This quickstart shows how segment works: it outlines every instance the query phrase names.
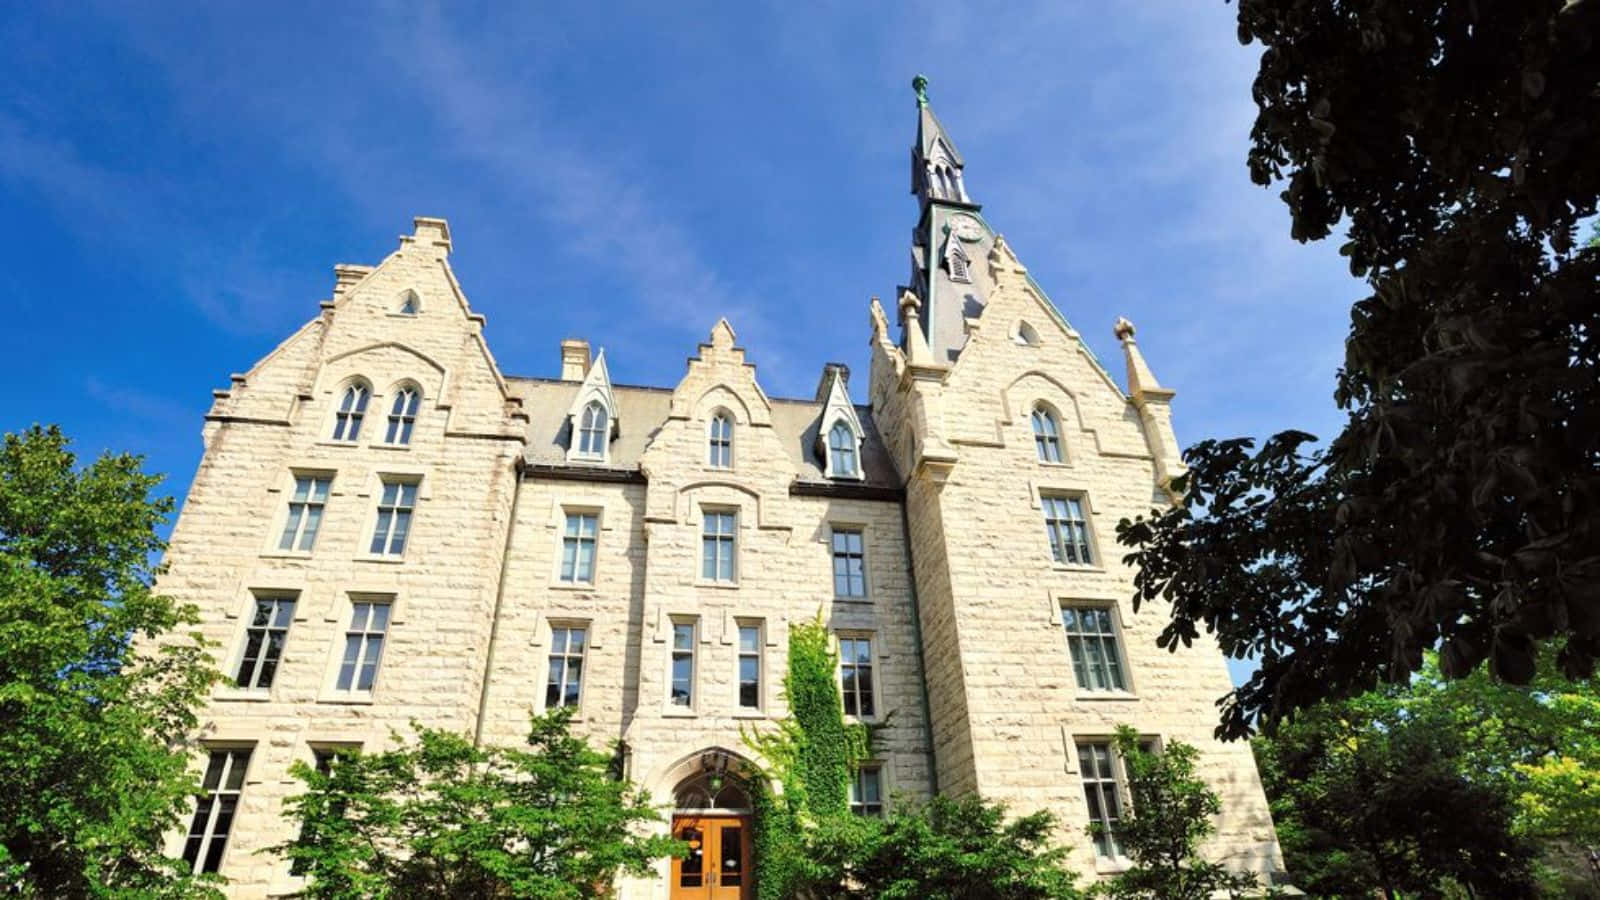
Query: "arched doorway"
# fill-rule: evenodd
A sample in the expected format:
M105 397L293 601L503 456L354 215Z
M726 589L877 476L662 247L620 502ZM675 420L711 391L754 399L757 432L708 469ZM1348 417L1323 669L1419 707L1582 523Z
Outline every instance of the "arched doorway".
M754 774L743 761L726 752L713 750L698 754L691 771L678 782L674 790L673 835L689 845L689 856L671 861L671 900L745 900L753 896L752 847L753 804L752 795Z

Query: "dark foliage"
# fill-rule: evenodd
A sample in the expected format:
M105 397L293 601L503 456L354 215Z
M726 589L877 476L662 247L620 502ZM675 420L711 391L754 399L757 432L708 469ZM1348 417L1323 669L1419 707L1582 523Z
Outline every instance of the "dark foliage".
M1454 721L1438 709L1398 700L1399 692L1390 690L1313 708L1280 728L1273 737L1258 737L1253 744L1290 873L1296 886L1318 896L1370 897L1377 890L1392 898L1401 892L1432 896L1446 883L1470 887L1474 895L1510 899L1535 896L1532 846L1514 833L1512 800L1502 786L1471 771Z
M1419 669L1425 648L1439 647L1445 674L1458 678L1485 662L1500 679L1523 684L1534 675L1536 643L1554 638L1569 678L1592 672L1600 640L1600 249L1576 244L1580 222L1595 213L1600 181L1600 2L1555 0L1497 3L1465 0L1239 0L1239 37L1263 44L1249 167L1257 184L1281 184L1296 240L1320 240L1347 221L1346 257L1372 293L1356 302L1335 396L1350 418L1323 453L1305 454L1307 435L1286 431L1252 454L1250 441L1207 442L1190 449L1183 504L1118 529L1140 570L1138 600L1170 599L1173 620L1160 639L1169 648L1193 640L1201 626L1216 632L1226 653L1259 655L1261 668L1223 704L1220 734L1234 738L1326 697L1350 696Z
M215 676L201 640L180 630L197 622L196 612L150 590L151 560L165 547L154 531L173 507L170 499L149 496L160 478L142 473L138 456L105 454L81 469L59 429L37 427L5 436L0 455L0 893L30 897L176 897L216 894L161 851L165 834L176 828L197 786L183 744L196 730L195 708Z

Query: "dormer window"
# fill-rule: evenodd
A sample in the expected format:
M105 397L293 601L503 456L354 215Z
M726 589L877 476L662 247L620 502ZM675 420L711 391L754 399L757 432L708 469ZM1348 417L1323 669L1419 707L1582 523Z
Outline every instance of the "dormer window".
M337 411L335 424L332 436L332 440L353 442L357 440L360 428L371 393L370 389L364 382L356 381L346 386Z
M733 420L726 412L718 412L711 420L709 429L708 452L708 463L713 468L727 469L732 467Z
M420 403L420 391L412 387L406 387L396 392L388 419L385 443L400 446L408 445Z
M829 475L833 477L858 477L857 439L855 434L846 422L839 421L830 429L828 441L829 455Z
M1031 416L1032 427L1035 439L1038 461L1050 463L1059 463L1063 461L1062 456L1058 423L1054 415L1044 406L1036 406Z
M606 453L608 416L605 407L598 401L593 401L585 407L580 421L578 455L594 459L603 459Z

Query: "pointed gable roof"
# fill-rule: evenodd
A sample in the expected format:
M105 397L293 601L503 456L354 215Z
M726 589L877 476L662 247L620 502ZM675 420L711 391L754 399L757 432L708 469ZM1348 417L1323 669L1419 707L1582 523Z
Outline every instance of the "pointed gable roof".
M605 350L602 348L586 374L568 410L568 418L575 427L583 411L591 402L598 401L607 412L611 437L621 432L618 411L606 362Z

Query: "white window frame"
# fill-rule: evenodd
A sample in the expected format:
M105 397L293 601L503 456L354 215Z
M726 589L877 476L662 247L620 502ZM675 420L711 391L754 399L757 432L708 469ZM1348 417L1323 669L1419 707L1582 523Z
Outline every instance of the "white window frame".
M1030 415L1030 426L1032 431L1037 460L1044 464L1065 464L1067 460L1062 434L1061 419L1051 408L1041 402L1034 405Z
M863 441L860 434L845 418L841 417L833 420L828 427L824 444L826 455L826 475L831 478L854 479L863 479L861 454ZM852 464L851 469L843 470L836 464L838 453L841 449L848 450ZM835 437L841 430L847 435L848 447L844 448L835 447Z
M605 461L608 457L611 414L606 405L597 398L586 403L574 421L572 458L595 461Z
M872 721L880 718L881 700L878 684L878 671L880 660L880 649L875 633L861 631L837 632L835 648L839 658L837 677L841 696L843 713L846 718L863 721ZM866 665L865 692L862 691L861 665L852 654L848 662L846 658L847 642L863 642L867 645L868 659ZM846 687L844 675L847 664L855 675L853 695ZM863 713L861 700L863 693L871 704L872 710ZM855 702L856 712L848 711L849 702L852 698Z
M697 561L700 582L715 585L735 585L739 582L740 568L738 560L740 521L740 511L736 508L709 506L701 509L700 550ZM716 548L712 558L711 574L707 575L707 561L706 552L708 547ZM726 560L728 574L724 578L722 564ZM724 516L728 525L728 531L721 530ZM718 521L717 532L712 531L712 520Z
M587 653L592 643L592 628L590 622L574 620L554 620L549 622L550 634L547 657L544 703L543 707L546 711L570 706L581 713L586 679L590 668L587 664ZM570 703L566 702L567 688L576 662L577 697ZM581 634L578 649L573 651L572 636L574 632ZM559 688L557 702L551 704L550 691L552 687ZM558 662L560 666L560 681L553 680ZM564 639L558 646L558 631Z
M866 549L866 530L864 526L839 523L830 526L829 545L830 570L833 578L834 595L836 599L858 602L868 600L871 592ZM841 536L846 537L846 547L843 557L847 570L845 576L847 585L851 577L847 571L850 558L858 558L860 565L859 581L861 589L859 593L839 592L839 569L841 554L838 543ZM859 550L853 554L848 548L849 536L854 536L859 542Z
M708 421L707 434L707 460L710 468L722 470L730 470L734 468L734 446L735 420L731 413L723 409L717 409ZM723 433L719 434L719 422L723 427Z
M371 537L366 546L368 558L402 559L412 541L415 531L416 514L421 495L421 478L413 475L383 473L379 475L379 493L372 524ZM402 533L399 550L393 550L395 533ZM392 486L396 491L391 499L389 492ZM405 502L407 498L407 487L410 491L409 504ZM402 532L399 525L403 518L405 524Z
M701 623L698 616L675 616L670 619L671 628L667 650L666 695L665 699L667 711L680 715L695 715L699 701L698 674L700 665L699 650ZM674 691L677 679L675 674L676 664L680 658L688 658L689 672L687 682L688 691L687 702L680 703L674 695ZM687 639L686 646L679 647L680 628L687 628Z
M1110 601L1073 601L1061 603L1059 619L1075 683L1080 696L1093 697L1123 697L1132 695L1133 691L1118 605ZM1067 621L1069 612L1081 622L1081 613L1090 612L1104 614L1107 631L1074 631ZM1107 675L1105 687L1093 687L1092 660L1088 648L1092 642L1100 647L1100 659ZM1115 659L1114 665L1106 663L1105 647L1108 642ZM1085 654L1081 661L1075 647L1084 647ZM1120 686L1110 686L1111 675L1121 682Z
M289 497L285 505L281 528L276 529L277 538L273 543L270 552L278 554L309 554L314 551L316 539L325 520L335 472L291 470L291 483ZM308 532L312 535L308 546L301 547ZM300 491L302 482L307 485L307 493L302 498ZM285 537L289 539L289 547L283 547ZM315 490L318 485L323 486L320 494ZM315 525L307 525L314 518Z
M396 387L387 417L383 443L387 447L409 447L423 397L422 389L413 383L406 382Z
M383 670L381 663L390 640L395 618L395 601L390 595L352 595L349 601L343 642L335 642L335 663L331 694L337 698L369 698L376 694ZM372 675L370 684L364 688L360 687L362 669L367 667L370 655ZM384 609L379 626L374 629L374 622L378 620L377 608ZM345 670L347 663L350 667L349 681L345 683ZM354 659L351 658L352 638L356 641ZM365 616L360 616L362 606L368 607ZM372 650L376 636L376 651Z
M253 593L237 651L230 667L229 689L259 693L269 692L282 665L287 648L287 639L298 611L299 594L292 591L262 591ZM251 660L249 649L253 633L259 631L261 641L255 659ZM277 636L277 652L275 658L268 659L273 636ZM260 684L262 670L270 665L270 674L266 684ZM257 617L265 605L268 615L265 623L257 623ZM244 677L247 664L250 671L245 683L239 681Z
M859 763L851 774L851 779L848 790L848 811L854 815L875 818L884 818L888 811L887 766L880 760L864 760ZM877 788L877 799L873 801L866 800L865 777L868 772L874 775ZM869 808L876 806L875 810Z
M366 378L356 377L345 381L335 393L333 407L333 427L328 431L330 443L356 445L373 397L373 387Z
M766 687L765 666L765 623L758 619L734 619L735 635L734 648L735 652L734 689L734 707L742 713L758 713L765 709L765 691ZM755 671L755 703L751 705L744 703L744 668L746 660L753 660ZM747 633L754 631L754 648L747 647L745 641Z
M563 507L562 527L558 539L556 566L556 580L559 585L569 587L591 587L596 584L598 563L598 542L601 529L601 510L593 508ZM586 540L589 550L587 579L580 577L579 565ZM567 549L569 540L573 545L572 571L569 578L567 563ZM592 531L587 534L582 533L584 520L592 520ZM575 520L577 524L577 532L572 531Z
M1050 557L1055 565L1082 568L1096 567L1099 556L1093 533L1091 512L1087 495L1080 492L1063 492L1044 490L1039 492L1040 509L1044 523ZM1068 514L1075 510L1080 518L1053 518L1055 503L1060 503ZM1080 541L1072 541L1072 526L1075 522L1080 528ZM1069 549L1084 557L1076 560L1069 558L1067 553Z
M237 823L255 746L251 745L207 746L206 767L201 776L202 792L197 798L188 830L184 834L181 856L193 875L221 871ZM226 801L232 799L232 808L225 827L219 834L216 828ZM214 867L207 866L206 862L219 836L224 847L218 855ZM214 786L206 787L211 771L219 756L223 756ZM199 835L200 840L191 859L189 847L196 835L196 825L203 825Z

